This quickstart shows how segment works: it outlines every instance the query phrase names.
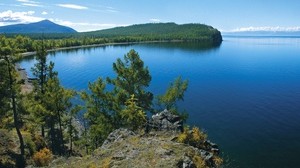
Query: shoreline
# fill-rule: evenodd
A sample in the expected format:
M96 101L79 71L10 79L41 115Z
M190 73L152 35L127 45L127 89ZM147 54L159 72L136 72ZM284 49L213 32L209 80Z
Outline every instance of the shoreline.
M33 84L29 82L29 77L28 77L26 69L22 68L21 67L19 63L16 63L15 66L16 70L19 75L19 79L20 81L23 80L24 82L25 83L21 84L21 92L24 93L30 93L33 89Z
M98 47L104 46L119 45L137 44L154 43L161 43L174 42L172 43L180 42L184 42L184 40L172 40L168 41L164 40L166 41L151 41L133 42L129 42L113 43L95 44L89 45L75 46L58 48L47 50L47 55L49 51L50 52L53 52L66 50L77 49L85 48ZM29 77L28 77L26 69L23 69L18 62L15 66L16 70L18 73L20 77L20 80L24 80L24 84L21 85L21 92L24 93L30 93L33 89L33 84L29 82ZM33 52L29 52L21 53L21 56L24 57L34 56L36 53L34 50Z
M149 41L133 42L129 42L111 43L98 44L84 45L78 46L64 47L52 49L47 50L47 54L49 52L53 52L66 50L77 49L85 48L98 47L104 46L119 45L137 44L155 43L166 43L171 42L169 43L185 42L184 40L165 40L163 41ZM36 54L36 53L34 50L33 52L29 52L21 53L22 58L23 57L32 56Z

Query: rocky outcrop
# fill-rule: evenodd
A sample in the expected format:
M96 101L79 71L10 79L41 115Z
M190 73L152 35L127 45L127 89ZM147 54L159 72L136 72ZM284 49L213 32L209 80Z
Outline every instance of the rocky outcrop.
M138 168L142 167L147 168L163 167L166 168L185 168L208 167L213 168L217 165L215 160L219 159L217 152L213 152L218 150L218 146L210 141L203 141L204 148L202 149L191 146L187 144L179 143L176 140L180 134L183 126L180 117L173 114L166 110L151 117L147 124L148 130L149 132L138 131L136 132L123 128L118 129L109 134L109 135L101 147L94 151L92 155L87 157L67 159L64 162L60 161L60 165L50 165L50 167L76 167L80 168L85 167L106 167L121 168L125 167Z
M107 138L102 145L101 148L108 148L112 143L116 142L121 141L127 138L135 135L135 133L129 130L124 128L119 128L121 129L118 129L110 133Z
M159 131L182 131L183 129L183 122L180 116L172 114L172 113L167 110L165 110L152 116L148 122L147 123L146 128L146 132L148 132L152 130Z

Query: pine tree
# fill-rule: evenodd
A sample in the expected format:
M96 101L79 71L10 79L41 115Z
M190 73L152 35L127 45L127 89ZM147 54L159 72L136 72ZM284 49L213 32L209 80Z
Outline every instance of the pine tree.
M142 127L146 122L146 114L142 109L142 108L137 105L138 100L134 95L130 95L132 96L127 100L125 104L126 104L125 108L121 111L121 116L125 126L133 130L136 130Z
M113 69L116 73L117 77L114 79L107 78L108 82L114 85L114 95L116 95L116 100L119 105L119 109L115 110L120 111L125 104L126 101L134 94L137 99L139 100L138 105L144 111L152 111L152 106L153 94L145 89L150 85L151 77L148 68L144 66L144 62L140 58L139 54L134 50L132 49L125 55L123 60L119 59L113 64Z
M1 64L1 68L0 72L5 73L1 79L1 91L5 95L1 95L0 102L5 106L3 106L1 111L4 111L4 113L8 113L11 111L13 112L13 116L14 126L16 130L20 145L20 163L19 167L25 167L25 162L24 157L25 153L25 149L23 137L20 130L21 128L21 113L19 109L18 108L18 102L20 99L20 85L17 81L17 73L15 68L15 64L18 59L18 50L19 49L15 48L15 45L13 41L5 40L5 37L4 39L5 43L1 45L0 50L0 56ZM4 91L5 87L6 87L7 91Z
M47 77L49 69L49 65L47 65L47 53L45 45L43 40L42 39L41 43L35 45L36 55L37 62L32 69L33 75L37 77L37 83L35 83L35 93L36 91L35 97L36 95L35 100L40 102L39 103L39 104L43 104L44 99L45 95L45 87L44 87L47 81ZM40 118L41 124L41 133L44 138L45 136L45 130L44 126L46 119L46 118ZM39 108L37 113L45 113L45 110ZM44 115L40 116L42 117Z
M184 94L187 89L188 85L188 81L187 80L183 80L181 79L183 78L179 77L175 79L175 81L170 84L164 95L161 95L157 97L157 104L164 109L166 109L176 114L180 114L180 111L179 111L177 106L177 102L181 100L182 102L184 99ZM187 114L185 113L181 113L181 116L185 119L187 118ZM161 108L160 110L162 110Z
M106 85L106 83L102 80L104 79L99 78L98 80L93 83L89 83L88 88L90 93L86 92L82 92L81 94L81 98L85 101L86 112L85 113L85 119L87 120L89 127L89 136L92 143L91 144L93 149L97 148L107 137L108 134L116 127L113 123L113 118L114 114L112 110L111 111L112 103L110 93L105 91Z

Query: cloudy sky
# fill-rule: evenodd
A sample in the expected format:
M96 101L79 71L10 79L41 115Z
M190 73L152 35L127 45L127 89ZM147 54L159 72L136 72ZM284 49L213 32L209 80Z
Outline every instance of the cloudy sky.
M0 26L21 23L27 23L39 21L44 19L48 19L56 23L74 28L78 31L85 31L96 30L120 26L143 23L156 22L175 22L180 24L185 23L202 23L210 25L217 28L222 31L244 31L248 30L252 31L259 30L282 31L300 31L300 0L204 0L190 0L186 1L178 0L102 0L0 0Z

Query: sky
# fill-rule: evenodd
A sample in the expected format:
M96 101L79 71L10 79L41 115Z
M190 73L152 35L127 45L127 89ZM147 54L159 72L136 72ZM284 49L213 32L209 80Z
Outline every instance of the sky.
M62 25L71 27L80 32L87 31L104 29L114 27L145 23L168 22L174 22L178 24L191 23L200 23L210 25L224 32L257 31L300 31L300 0L188 0L186 1L180 0L90 0L0 0L0 26L22 23L28 23L40 21L46 19Z

